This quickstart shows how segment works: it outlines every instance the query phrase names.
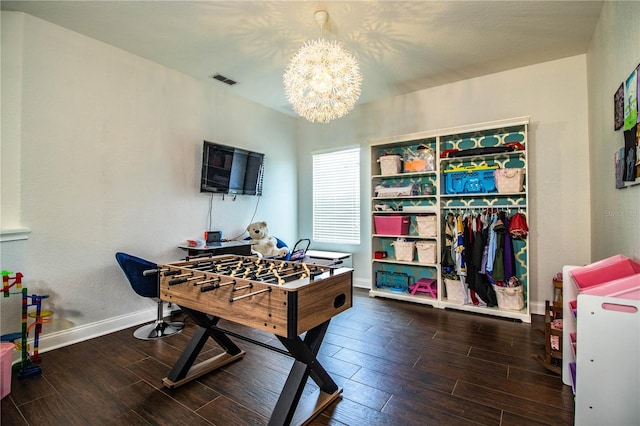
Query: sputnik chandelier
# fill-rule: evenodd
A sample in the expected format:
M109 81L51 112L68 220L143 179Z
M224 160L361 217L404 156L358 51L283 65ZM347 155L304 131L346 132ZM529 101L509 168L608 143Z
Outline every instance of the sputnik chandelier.
M353 109L360 95L362 78L357 60L336 41L331 42L321 39L307 41L291 60L283 76L284 87L287 98L292 105L295 112L311 122L327 123L345 115ZM325 10L315 11L314 16L322 31L328 19L328 14Z

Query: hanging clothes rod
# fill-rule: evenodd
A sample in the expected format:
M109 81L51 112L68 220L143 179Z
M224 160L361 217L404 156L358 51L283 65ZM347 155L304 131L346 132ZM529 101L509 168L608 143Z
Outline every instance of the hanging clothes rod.
M526 209L526 206L520 205L502 205L496 204L498 205L476 206L443 206L442 209L447 210L469 210L490 209L503 209L507 210L518 209Z

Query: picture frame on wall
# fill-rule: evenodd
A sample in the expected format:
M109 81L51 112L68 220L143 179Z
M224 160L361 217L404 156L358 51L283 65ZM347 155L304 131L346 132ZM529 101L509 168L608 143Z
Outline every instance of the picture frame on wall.
M638 101L637 97L638 93L638 82L637 78L638 74L638 67L631 72L624 85L624 130L629 130L637 124L638 116Z
M614 156L615 189L623 189L632 186L640 186L640 124L635 124L630 130L624 130L624 146L615 151Z
M640 123L640 113L637 111L640 110L640 101L638 101L638 95L640 95L640 63L636 68L636 120L636 124Z
M636 125L634 125L633 128L624 131L625 147L625 171L623 176L623 180L631 182L636 180L636 146L637 142L636 135Z
M620 130L624 124L624 108L625 100L624 93L625 91L624 86L622 82L614 95L614 130Z
M624 168L624 148L621 148L614 153L615 182L615 189L621 189L625 187L623 180Z

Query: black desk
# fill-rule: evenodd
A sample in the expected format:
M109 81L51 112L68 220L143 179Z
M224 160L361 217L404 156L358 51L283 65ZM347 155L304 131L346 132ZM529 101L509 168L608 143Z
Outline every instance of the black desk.
M187 251L189 256L196 256L206 254L218 255L223 254L233 254L247 256L251 255L251 243L247 240L237 241L228 241L217 243L211 243L208 245L202 245L194 247L191 247L187 245L181 245L178 247Z

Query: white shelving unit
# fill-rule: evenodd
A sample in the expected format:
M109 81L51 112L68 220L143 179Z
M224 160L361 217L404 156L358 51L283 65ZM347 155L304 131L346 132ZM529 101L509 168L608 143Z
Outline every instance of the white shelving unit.
M412 296L406 289L406 283L391 282L387 285L378 285L384 278L378 278L380 274L392 272L398 277L406 276L407 280L423 278L439 279L440 273L439 258L440 238L438 230L433 236L420 236L417 227L417 218L421 216L436 216L435 223L440 224L438 197L435 190L439 185L439 174L437 170L437 140L435 132L423 132L382 139L372 142L371 147L371 171L381 171L378 158L383 154L404 156L407 149L417 152L419 146L425 146L433 150L432 169L419 172L401 173L383 174L375 172L371 177L372 193L371 207L372 217L372 241L373 277L370 295L438 306L439 301L428 293L418 292ZM411 242L432 241L435 245L436 257L432 263L421 263L415 253L413 260L398 260L393 256L394 250L391 244L398 238L397 234L376 233L376 220L394 217L400 214L410 218L409 233L402 237ZM375 188L380 185L406 187L413 186L412 195L384 196L376 196ZM374 252L387 252L389 257L382 259L375 259ZM426 185L431 185L433 192L423 191ZM381 204L391 209L386 211L377 209Z
M615 280L608 283L606 279L600 284L581 291L571 274L578 266L564 266L563 274L563 382L573 388L575 395L575 425L640 425L640 405L637 398L640 393L640 303L638 295L640 291L640 271L636 270L635 275L625 278L625 284ZM618 291L622 287L626 288L624 292ZM619 274L621 268L616 267Z
M371 181L372 198L371 203L372 229L371 238L372 254L372 286L369 295L431 305L440 308L449 308L521 320L526 323L531 321L528 296L531 279L529 266L529 239L518 242L516 249L517 275L524 287L525 307L520 311L464 304L447 299L441 271L442 229L443 218L448 211L477 210L492 208L526 213L528 208L528 191L526 183L522 192L512 193L467 192L456 194L446 194L444 170L448 168L486 165L504 168L524 168L528 173L526 152L529 117L516 118L453 128L415 133L370 141ZM396 260L391 243L400 236L376 233L376 218L399 214L410 217L411 223L408 234L399 237L415 242L430 240L436 244L436 258L434 263L425 264L417 261L417 254L412 261ZM433 170L421 172L382 174L378 159L383 155L403 155L408 150L415 151L421 145L431 148L436 155ZM421 278L430 278L437 280L437 298L427 293L410 294L405 288L381 285L377 274L394 273L401 277L406 276L409 284ZM461 150L503 145L509 142L521 143L522 149L517 151L451 158L439 158L443 151L453 149ZM436 215L437 231L434 237L422 237L417 234L416 218L422 215ZM376 188L380 185L390 187L405 187L413 184L415 191L409 195L393 196L377 196ZM385 252L390 256L384 259L376 258L376 252ZM425 185L434 187L434 193L424 193ZM393 210L375 209L382 204Z

